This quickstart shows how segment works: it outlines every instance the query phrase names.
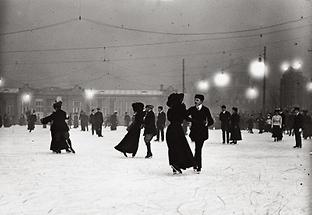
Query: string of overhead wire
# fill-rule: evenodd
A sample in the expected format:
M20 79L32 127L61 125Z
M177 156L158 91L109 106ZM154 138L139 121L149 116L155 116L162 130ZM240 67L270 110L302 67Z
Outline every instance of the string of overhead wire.
M205 32L189 33L183 33L165 32L161 31L143 30L144 29L126 27L123 25L120 26L107 23L83 17L82 19L86 21L94 24L117 29L129 31L133 31L143 33L159 34L164 35L185 36L192 36L213 35L218 35L229 34L242 33L256 31L264 30L273 28L286 25L288 24L297 23L303 21L303 20L311 18L312 16L309 16L305 17L301 16L299 19L295 19L275 24L256 28L243 29L239 30L227 31Z
M214 40L217 38L207 38L203 39L192 40L172 41L165 42L147 43L138 43L134 44L116 45L99 46L87 47L81 47L61 48L40 49L22 50L14 50L0 51L0 54L20 53L43 52L48 52L69 51L90 50L104 49L115 48L120 48L149 46L165 45L182 43L201 42L212 40ZM307 27L312 26L312 24L304 26L299 26L302 27ZM259 33L252 36L255 37L259 37ZM285 41L285 40L284 40L277 41L277 43L281 41L281 42ZM267 42L267 44L273 43L271 42ZM291 40L295 40L296 38L295 39L291 39ZM288 40L286 40L286 41L290 41ZM264 34L260 35L261 36ZM301 38L303 37L298 37Z
M150 60L168 58L175 58L184 57L197 56L208 55L206 56L212 55L216 55L228 53L238 53L253 52L257 52L259 51L255 49L263 46L260 45L251 45L253 46L248 46L240 48L235 48L226 50L222 50L211 52L194 53L186 54L173 55L151 56L139 57L123 58L107 59L105 58L101 59L79 60L64 60L60 61L38 62L24 62L4 63L0 64L1 65L27 64L39 65L50 64L60 64L81 63L99 63L112 62L123 61L144 60ZM292 41L296 41L309 36L304 36L306 37L299 37L291 39L285 40L279 40L265 43L267 44L265 45L270 45L275 46L279 44L287 43Z
M72 18L64 21L51 24L47 25L40 26L26 29L22 30L15 31L9 32L0 33L0 36L4 36L9 35L18 34L27 32L31 32L43 29L52 28L57 26L64 25L75 21L78 19Z
M281 22L276 24L254 28L243 29L239 30L227 31L205 32L191 33L181 33L165 32L159 31L145 30L137 28L133 28L125 27L122 24L121 26L110 24L87 18L79 16L79 18L73 18L52 24L35 27L26 29L9 32L0 33L0 36L2 36L22 33L36 31L38 30L50 28L62 25L76 21L81 20L98 25L123 30L139 32L144 33L148 33L165 35L184 36L192 36L215 35L222 35L240 33L244 33L248 32L264 30L282 26L289 24L298 23L304 21L302 20L310 19L312 16L309 16L305 17L301 16L299 19L287 20L289 21Z

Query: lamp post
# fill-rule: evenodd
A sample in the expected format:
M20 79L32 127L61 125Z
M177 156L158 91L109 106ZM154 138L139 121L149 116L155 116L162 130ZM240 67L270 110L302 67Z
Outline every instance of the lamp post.
M263 62L264 66L263 77L263 102L262 106L263 114L265 114L266 110L266 46L264 46L263 55Z

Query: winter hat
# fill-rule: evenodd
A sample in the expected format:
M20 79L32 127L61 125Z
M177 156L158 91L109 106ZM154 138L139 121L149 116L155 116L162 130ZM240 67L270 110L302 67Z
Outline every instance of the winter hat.
M204 95L200 94L196 94L195 96L195 100L197 98L201 100L202 101L204 101Z

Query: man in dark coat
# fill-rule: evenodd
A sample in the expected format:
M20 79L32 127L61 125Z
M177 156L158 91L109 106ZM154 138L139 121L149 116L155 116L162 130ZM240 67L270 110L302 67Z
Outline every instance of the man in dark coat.
M296 145L292 148L302 148L302 143L301 136L303 125L303 118L299 111L300 111L299 107L295 107L294 110L295 115L294 113L293 129L295 137Z
M222 138L223 142L221 143L225 144L225 141L228 145L229 141L229 129L231 114L226 110L226 106L224 105L222 105L221 108L222 110L219 115L219 118L221 122ZM226 136L226 140L225 138Z
M100 108L97 108L97 111L94 116L95 121L95 125L96 133L98 136L99 137L103 137L102 134L102 129L103 119L103 115L101 111L100 112Z
M2 120L2 116L0 112L0 128L1 128L3 124Z
M87 130L88 132L88 117L86 113L82 110L81 110L79 118L80 120L81 125L81 129L82 131L86 131Z
M196 165L197 166L193 169L198 173L200 173L202 166L202 159L201 157L202 153L202 149L204 141L208 139L208 127L212 125L213 125L214 121L212 117L209 109L202 104L204 100L204 96L200 94L196 94L194 99L195 105L195 106L190 107L187 111L187 116L190 116L191 118L190 120L192 123L189 136L190 136L191 140L195 142L195 154L194 158Z
M92 136L93 134L94 136L95 126L95 116L94 111L96 110L92 109L91 112L90 116L89 117L89 121L91 125Z
M158 108L158 114L156 123L157 131L157 137L156 141L160 141L160 137L162 142L164 141L164 131L166 120L166 115L164 111L163 112L163 108L164 107L160 106Z
M147 156L146 154L145 158L151 158L152 156L151 148L151 144L150 142L152 139L154 135L155 137L157 130L156 131L155 119L155 115L153 111L153 105L146 105L146 107L145 116L143 120L144 130L143 137L144 135L144 140L146 144L147 148Z

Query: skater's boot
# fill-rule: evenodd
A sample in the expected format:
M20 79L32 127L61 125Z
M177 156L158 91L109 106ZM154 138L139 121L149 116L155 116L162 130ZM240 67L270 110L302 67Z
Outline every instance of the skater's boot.
M127 152L123 152L123 155L126 157L128 157L126 153Z

